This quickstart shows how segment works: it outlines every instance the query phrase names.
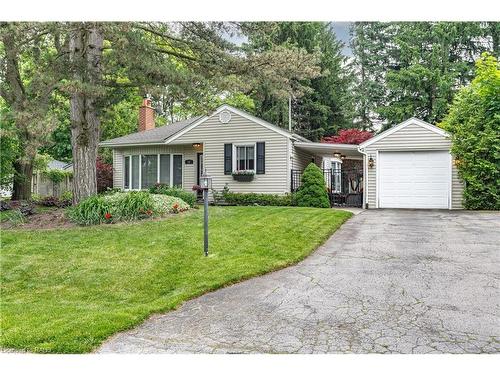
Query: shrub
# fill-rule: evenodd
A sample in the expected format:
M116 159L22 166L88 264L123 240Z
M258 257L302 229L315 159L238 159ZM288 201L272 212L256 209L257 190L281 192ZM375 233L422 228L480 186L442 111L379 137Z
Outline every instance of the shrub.
M108 195L104 197L104 199L112 202L114 201L112 212L113 216L120 220L135 220L147 217L152 215L154 207L154 203L150 193L142 191L134 191L127 193L120 193L113 195Z
M183 190L183 189L175 187L171 187L165 184L158 183L149 189L149 192L153 194L162 194L180 198L187 203L192 207L194 207L196 203L196 195L192 193Z
M97 189L98 193L105 192L108 188L112 188L113 184L113 167L111 164L105 163L99 156L96 162L96 173Z
M16 226L21 225L27 222L26 215L24 215L20 209L16 209L12 211L8 217L8 219L10 223L12 226Z
M109 195L95 195L86 199L69 211L69 216L71 220L81 225L89 225L122 221L128 221L142 219L169 213L177 213L189 209L189 205L180 198L158 194L153 194L143 191L134 191L132 192L122 192Z
M72 201L73 195L71 191L70 190L66 190L61 194L60 199L66 201Z
M292 195L289 194L285 195L268 194L248 193L239 193L227 192L223 194L224 201L229 204L238 205L249 205L272 206L292 206Z
M94 195L87 198L74 207L69 211L69 218L73 221L81 225L88 225L99 224L106 221L105 215L111 211L111 202L105 200L103 196Z
M158 214L177 213L188 210L190 206L184 201L180 198L166 195L158 194L151 194L154 202L154 212Z
M35 203L39 203L41 201L42 197L41 195L37 194L35 194L35 193L31 195L31 199L30 200Z
M470 85L461 89L455 98L446 117L440 125L451 133L452 146L451 151L456 160L459 175L465 183L463 196L464 200L464 207L470 209L479 209L500 210L500 102L499 98L500 86L500 72L497 61L494 57L484 54L476 64L476 76Z
M2 200L1 202L0 200L0 211L4 211L12 209L11 208L10 204L7 202Z
M326 208L330 207L330 204L323 174L320 168L313 163L310 163L305 170L302 177L302 185L295 194L296 205L303 207L315 207Z
M53 196L45 196L47 197L40 198L37 203L38 204L42 206L49 207L61 207L59 208L70 206L72 202L71 199L64 199Z

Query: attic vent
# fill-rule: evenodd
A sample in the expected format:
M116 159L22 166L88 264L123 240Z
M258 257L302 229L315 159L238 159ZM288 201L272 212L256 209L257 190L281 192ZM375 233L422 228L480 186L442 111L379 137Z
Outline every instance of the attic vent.
M225 110L219 114L219 119L221 123L228 124L231 119L231 113L229 111Z

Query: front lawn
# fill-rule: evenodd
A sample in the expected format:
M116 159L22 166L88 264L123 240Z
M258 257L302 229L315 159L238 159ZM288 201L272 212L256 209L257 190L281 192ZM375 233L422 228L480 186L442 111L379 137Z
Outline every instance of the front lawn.
M66 353L89 352L112 334L138 324L154 312L165 311L178 307L183 301L234 282L290 265L302 259L331 235L351 214L347 212L328 209L285 207L210 207L210 257L203 257L203 210L193 210L164 220L55 230L3 230L1 238L1 346L37 352L57 352Z

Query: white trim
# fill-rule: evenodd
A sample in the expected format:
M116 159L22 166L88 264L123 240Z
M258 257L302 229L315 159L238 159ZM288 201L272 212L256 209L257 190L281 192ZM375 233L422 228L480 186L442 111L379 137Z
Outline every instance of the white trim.
M357 151L358 147L357 145L348 144L336 143L330 143L308 142L295 142L294 145L299 148L302 146L303 147L312 147L316 148L329 150L333 149L346 150L350 150Z
M448 209L451 210L452 208L452 181L453 169L452 171L453 165L453 160L451 152L449 154L450 157L449 162L450 167L449 170L450 177L449 175L449 190L448 205Z
M160 154L157 154L157 183L159 183L160 179Z
M139 154L139 189L137 190L142 190L142 154Z
M285 191L285 193L290 192L291 186L291 163L293 162L292 157L293 159L292 152L292 142L289 138L287 141L287 156L286 160L287 176L287 187Z
M363 199L362 208L365 209L366 209L367 195L368 192L367 187L367 182L368 178L367 173L368 168L367 167L367 156L365 153L363 156L363 186L364 184L363 191Z
M237 147L254 147L254 166L253 170L256 175L256 165L257 161L256 154L256 143L258 142L246 142L244 143L233 143L232 148L232 152L233 156L232 161L232 170L233 172L237 171ZM246 159L246 154L245 157Z
M202 118L185 128L181 131L166 140L165 144L169 144L186 133L190 131L199 125L203 123L212 117L217 115L224 110L227 110L247 119L279 134L291 139L295 137L300 137L300 136L292 134L280 129L280 128L252 115L226 104L224 104L216 109L211 115ZM302 138L305 140L305 138L301 137Z
M379 152L377 149L376 154L375 163L376 183L375 190L376 196L376 204L375 208L379 208L379 187L380 185L379 180L380 176L379 169Z
M420 126L425 128L435 133L445 137L449 137L449 133L444 130L422 120L413 117L393 127L362 143L358 147L358 149L363 149L384 138L412 124Z

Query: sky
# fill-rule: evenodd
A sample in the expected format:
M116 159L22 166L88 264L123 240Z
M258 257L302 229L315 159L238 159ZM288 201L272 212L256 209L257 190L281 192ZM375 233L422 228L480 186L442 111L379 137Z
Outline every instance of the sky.
M350 36L349 34L349 30L351 23L352 22L331 22L334 31L338 40L342 41L344 43L344 47L342 51L342 52L345 56L352 57L352 52L349 46L349 40Z
M352 52L349 46L349 37L350 39L349 30L350 26L353 22L331 22L334 32L338 40L340 40L344 45L342 52L346 57L353 57ZM237 45L241 45L242 43L247 42L247 38L241 35L235 35L229 36L228 34L227 39L237 44Z

